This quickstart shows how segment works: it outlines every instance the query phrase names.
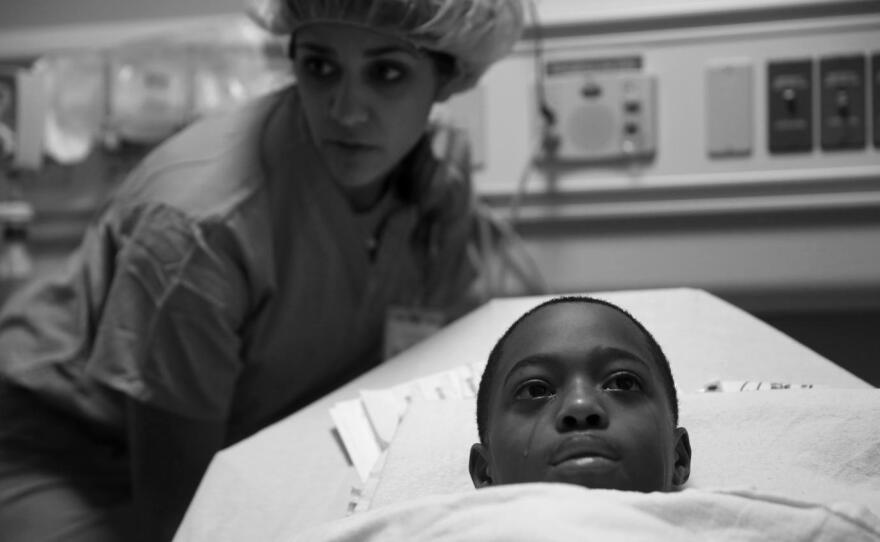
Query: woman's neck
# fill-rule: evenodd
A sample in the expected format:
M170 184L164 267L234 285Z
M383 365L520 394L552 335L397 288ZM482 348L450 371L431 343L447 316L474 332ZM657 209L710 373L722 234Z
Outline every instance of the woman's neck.
M354 212L358 213L367 212L377 205L383 198L389 186L388 177L360 186L343 188L344 194Z

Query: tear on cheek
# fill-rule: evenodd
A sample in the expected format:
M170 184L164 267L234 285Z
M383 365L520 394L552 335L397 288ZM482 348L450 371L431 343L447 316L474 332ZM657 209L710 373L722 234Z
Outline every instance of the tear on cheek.
M533 419L528 440L527 440L525 449L524 449L522 454L523 458L527 458L529 455L531 450L534 449L534 441L536 437L537 431L541 421L541 417L537 417Z

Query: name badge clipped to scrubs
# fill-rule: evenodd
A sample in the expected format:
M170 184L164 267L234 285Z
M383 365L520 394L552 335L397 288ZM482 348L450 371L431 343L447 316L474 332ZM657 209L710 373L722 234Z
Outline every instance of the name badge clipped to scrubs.
M444 325L445 317L442 311L429 309L422 307L413 307L394 306L387 308L384 338L384 360L389 358L432 335Z

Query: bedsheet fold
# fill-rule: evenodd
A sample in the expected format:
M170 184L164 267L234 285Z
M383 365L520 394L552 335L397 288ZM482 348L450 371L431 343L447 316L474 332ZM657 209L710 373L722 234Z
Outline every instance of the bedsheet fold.
M571 485L542 483L510 485L453 494L427 497L359 514L301 533L281 533L281 540L320 542L376 541L471 542L533 542L569 540L638 541L674 540L679 541L747 541L810 542L837 541L864 542L880 540L880 520L862 506L816 504L746 492L725 492L691 489L673 493L641 493L610 490L590 490Z

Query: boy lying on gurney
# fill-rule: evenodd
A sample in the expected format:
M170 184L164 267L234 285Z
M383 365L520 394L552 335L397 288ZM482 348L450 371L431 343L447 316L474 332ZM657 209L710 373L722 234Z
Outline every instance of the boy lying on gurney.
M812 541L880 541L880 519L863 506L847 503L821 504L746 490L681 489L690 476L691 451L688 432L678 425L678 401L669 364L656 340L635 318L615 305L588 297L563 297L550 300L525 313L503 335L490 354L477 395L477 427L480 442L471 447L469 469L476 491L431 495L369 510L303 533L292 539L312 542L423 541L533 542L567 540L631 541L635 540Z
M625 311L609 303L586 297L560 297L540 305L519 318L500 339L490 354L477 396L477 423L480 442L472 446L469 468L475 487L524 482L566 482L593 488L632 490L645 492L674 490L688 481L691 453L687 430L678 426L678 403L670 366L660 346L644 326Z

